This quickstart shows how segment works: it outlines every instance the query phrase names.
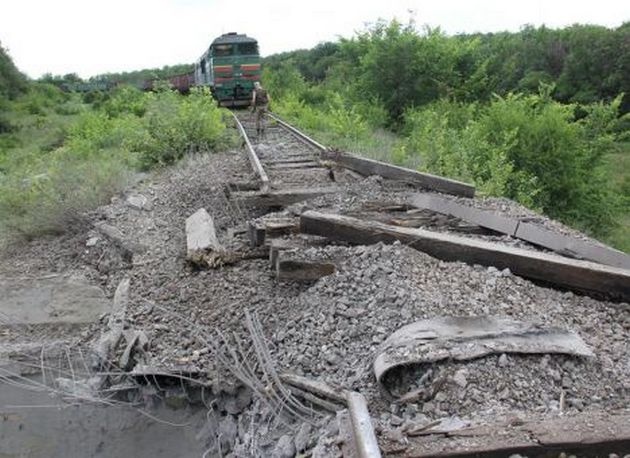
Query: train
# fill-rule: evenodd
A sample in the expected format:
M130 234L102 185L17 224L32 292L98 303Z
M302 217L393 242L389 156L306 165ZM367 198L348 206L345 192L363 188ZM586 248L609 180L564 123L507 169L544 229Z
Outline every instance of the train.
M261 71L260 57L257 40L246 35L232 32L221 35L215 39L195 64L193 76L194 86L208 86L221 106L232 106L247 105L251 99L255 81L260 81Z
M220 106L232 107L248 105L251 99L255 81L260 81L261 73L261 64L257 40L246 35L230 32L222 35L213 40L210 46L194 64L194 70L188 73L173 75L164 79L153 79L138 82L134 85L143 90L152 90L158 81L166 81L175 89L182 93L187 93L193 87L208 87ZM105 90L115 87L118 83L110 82L77 83L65 85L62 89L79 92L87 92L95 90Z
M208 87L215 98L221 106L231 107L247 105L250 101L255 82L260 81L261 73L261 64L257 40L246 35L231 32L222 35L213 40L210 46L195 63L193 72L171 76L166 79L173 88L183 93L188 92L191 87ZM144 83L143 90L151 90L157 80L152 80Z

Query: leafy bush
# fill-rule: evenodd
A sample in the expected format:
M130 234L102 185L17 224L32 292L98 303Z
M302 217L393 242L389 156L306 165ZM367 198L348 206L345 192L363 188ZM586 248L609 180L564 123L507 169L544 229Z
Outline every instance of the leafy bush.
M31 83L27 92L14 103L15 108L19 111L34 115L45 115L48 110L52 109L68 100L69 96L53 85L44 83Z
M611 144L611 122L619 102L589 107L587 116L578 122L574 117L575 107L554 102L549 96L550 87L537 95L509 95L504 98L498 97L488 106L465 105L445 102L407 112L405 119L406 123L407 139L401 147L405 155L420 154L423 160L422 167L431 172L474 182L485 194L509 197L590 232L603 235L613 226L618 209L618 202L605 172L603 158Z
M28 84L26 78L15 66L7 51L0 45L0 99L14 99L28 90Z
M47 108L54 106L57 113L59 106L81 107L74 98L56 106L49 99L42 104L38 99L41 89L28 95L28 101L18 100L15 104L33 103L44 110L43 114L25 116L29 125L36 129L40 126L46 133L46 142L39 148L32 147L12 150L10 155L0 155L0 232L32 237L46 233L62 231L81 220L82 212L104 202L112 195L120 190L133 169L172 163L192 148L215 149L225 140L226 123L223 117L224 111L217 108L207 89L194 91L187 97L171 91L147 94L124 87L104 104L102 110L80 111L71 119L75 121L68 127L58 124L65 116L54 116ZM8 134L0 137L5 144ZM57 92L49 94L53 100Z
M148 97L140 90L131 86L124 85L117 88L102 103L101 108L109 117L117 117L126 114L132 114L141 118L145 113L147 108ZM93 96L92 102L97 101L99 96Z
M142 120L147 135L139 141L131 142L127 145L140 153L143 166L148 167L158 164L162 165L172 163L180 158L187 152L194 148L214 150L225 140L225 132L226 126L223 116L224 111L217 107L208 90L204 89L192 89L188 97L184 97L173 91L165 91L148 95L147 111L145 116Z

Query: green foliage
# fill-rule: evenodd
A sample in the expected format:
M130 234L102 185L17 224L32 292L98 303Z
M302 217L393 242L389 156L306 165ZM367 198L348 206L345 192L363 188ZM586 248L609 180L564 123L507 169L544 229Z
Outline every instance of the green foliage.
M574 117L575 106L556 103L549 96L549 88L538 95L510 95L497 98L487 106L467 105L442 102L422 109L410 110L405 117L407 138L403 146L405 152L420 154L423 159L423 168L432 172L475 182L482 192L490 195L507 196L592 233L604 235L612 228L620 205L605 171L603 158L612 144L611 127L619 102L588 107L586 116L578 122Z
M123 114L132 114L136 116L141 117L145 114L147 107L146 107L148 99L143 92L136 88L127 85L123 85L118 87L110 93L106 99L101 101L98 105L109 117L117 117ZM93 95L89 98L93 102L99 99L97 95ZM100 94L98 92L94 94Z
M359 59L358 84L362 91L371 97L381 100L393 119L397 119L407 107L422 105L447 96L457 96L464 92L468 79L475 74L476 64L473 57L478 43L474 40L458 42L446 36L438 29L426 29L423 35L418 34L412 22L405 27L393 20L390 24L379 23L370 30L357 38L358 44L367 50Z
M180 158L187 152L193 149L203 149L214 150L226 140L224 136L226 127L223 117L223 111L217 107L207 88L192 90L188 96L184 97L173 91L166 91L148 94L147 112L142 121L148 135L143 140L129 146L140 152L143 166L147 167L157 164L162 165L172 163Z
M103 203L123 186L129 173L119 153L112 151L86 158L77 156L72 150L60 148L48 155L45 161L36 162L24 168L12 171L11 175L0 175L0 222L4 233L30 238L49 233L57 233L65 231L73 224L80 222L82 212Z
M33 115L45 115L50 109L55 109L65 102L69 100L69 96L53 85L45 83L31 83L27 91L24 95L14 102L13 106L16 110Z
M19 124L10 134L0 134L0 233L33 237L43 234L62 231L81 220L81 214L86 210L104 202L122 187L132 170L172 163L192 149L215 149L226 140L226 126L222 110L217 107L207 90L196 90L186 97L169 90L153 93L143 93L133 88L123 87L102 101L100 109L88 110L81 102L80 96L64 94L54 85L37 83L31 91L11 104L12 114Z
M28 87L26 77L17 69L8 53L0 44L0 100L5 99L14 99L25 92Z

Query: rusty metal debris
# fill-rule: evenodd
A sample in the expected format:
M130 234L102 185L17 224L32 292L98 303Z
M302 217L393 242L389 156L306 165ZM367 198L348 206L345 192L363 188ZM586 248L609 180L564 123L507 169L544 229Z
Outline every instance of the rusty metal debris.
M485 316L481 317L440 317L416 322L401 328L384 341L380 348L373 364L373 369L377 380L382 384L388 373L394 369L405 366L427 364L449 359L461 361L474 359L492 354L509 353L519 353L536 354L557 353L588 357L593 356L593 352L576 333L556 328L543 327L536 324L499 317Z

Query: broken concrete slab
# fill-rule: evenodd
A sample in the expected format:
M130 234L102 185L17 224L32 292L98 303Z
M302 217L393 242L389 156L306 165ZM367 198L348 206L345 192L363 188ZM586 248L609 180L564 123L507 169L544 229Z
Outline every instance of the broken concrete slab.
M87 323L97 321L102 314L110 310L111 304L99 287L92 285L82 276L57 276L53 277L25 279L7 278L0 279L0 311L3 317L2 321L8 324L37 324L60 323Z
M461 361L474 359L492 354L509 353L540 354L564 354L587 357L593 356L593 352L576 333L556 328L545 327L532 323L518 321L502 317L482 316L484 317L439 317L420 321L404 326L387 338L380 347L373 364L373 369L377 380L382 384L389 371L406 366L427 364L449 359Z

